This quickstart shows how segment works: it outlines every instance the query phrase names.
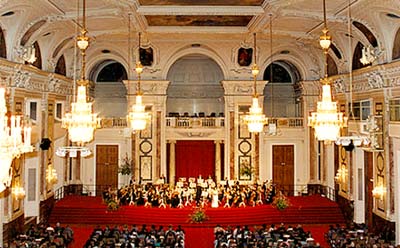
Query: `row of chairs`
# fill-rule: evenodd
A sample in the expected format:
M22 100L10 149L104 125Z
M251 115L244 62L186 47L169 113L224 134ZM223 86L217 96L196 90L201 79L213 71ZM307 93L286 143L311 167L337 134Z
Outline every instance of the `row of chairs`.
M182 114L181 114L177 112L169 112L168 115L168 117L201 117L217 117L217 114L215 112L211 112L210 114L206 116L205 112L193 113L195 114L191 115L187 112L185 112ZM224 117L224 113L222 112L221 111L218 115L218 117Z

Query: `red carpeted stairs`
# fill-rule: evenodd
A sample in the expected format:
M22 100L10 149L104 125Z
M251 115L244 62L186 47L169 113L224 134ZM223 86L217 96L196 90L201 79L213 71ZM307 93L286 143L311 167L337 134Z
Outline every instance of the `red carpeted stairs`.
M54 223L59 222L63 224L96 225L131 224L150 224L167 226L171 224L175 226L180 225L186 229L196 231L198 228L210 230L218 224L225 226L247 225L251 226L265 224L275 224L279 223L292 224L324 224L345 223L344 218L337 204L329 199L316 195L312 196L296 197L289 197L291 206L281 212L270 205L264 205L255 207L237 208L206 208L206 214L209 219L201 224L190 224L188 216L192 213L193 209L188 207L183 209L164 208L150 208L127 206L122 206L118 211L108 212L100 197L76 196L69 196L57 202L51 214L50 223ZM193 232L189 232L186 239L189 248L196 247L205 247L203 246L189 246L189 239Z

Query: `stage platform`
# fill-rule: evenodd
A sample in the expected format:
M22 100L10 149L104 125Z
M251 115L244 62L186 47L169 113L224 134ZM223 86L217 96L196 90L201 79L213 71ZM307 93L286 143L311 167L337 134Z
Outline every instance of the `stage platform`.
M244 208L225 208L221 207L217 208L206 207L205 209L208 220L200 224L191 224L189 221L189 215L193 212L193 207L186 207L182 209L174 208L166 208L127 206L122 206L116 211L108 211L105 205L100 197L78 196L69 196L57 202L51 214L50 223L58 222L72 224L106 225L117 224L134 224L177 225L186 226L213 227L218 224L223 225L254 225L284 223L287 224L323 224L344 223L343 215L336 203L318 195L308 196L289 197L290 205L287 209L280 211L270 205L262 205L254 207L248 206Z

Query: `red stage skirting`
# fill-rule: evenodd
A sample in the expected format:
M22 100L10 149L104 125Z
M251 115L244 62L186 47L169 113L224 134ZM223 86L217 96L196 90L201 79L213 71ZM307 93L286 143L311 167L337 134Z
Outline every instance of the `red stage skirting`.
M188 215L194 210L188 207L183 209L165 208L151 208L128 206L122 206L118 211L108 212L100 197L76 196L69 196L57 202L51 214L50 223L54 223L59 222L63 224L84 225L88 225L92 226L96 225L133 224L162 225L166 227L171 224L175 226L180 225L189 231L186 238L187 242L187 247L191 248L202 247L212 247L212 243L208 246L199 246L197 237L200 232L202 237L206 232L209 237L206 242L212 241L212 228L218 224L225 226L247 225L251 226L265 224L277 224L281 223L290 224L315 224L322 225L322 229L326 229L326 224L345 223L344 218L337 204L324 197L313 195L315 196L289 197L291 206L283 211L278 210L269 205L264 205L255 207L237 208L206 208L206 215L210 218L202 224L190 224ZM189 246L192 238L195 238L194 242Z

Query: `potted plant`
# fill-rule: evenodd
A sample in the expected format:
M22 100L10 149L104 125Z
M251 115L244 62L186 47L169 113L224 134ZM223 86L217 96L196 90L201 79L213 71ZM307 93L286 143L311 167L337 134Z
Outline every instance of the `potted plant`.
M106 202L107 206L107 210L110 211L117 211L119 209L119 205L118 202L113 199L110 199Z
M289 199L280 192L279 192L277 196L275 197L273 202L272 205L276 208L281 211L285 209L290 206L290 204Z
M207 220L208 220L208 216L206 214L204 209L200 208L195 208L191 214L189 214L189 222L192 223L201 223Z
M129 158L127 153L124 158L121 159L121 163L118 169L118 172L123 175L131 175L132 171L133 163L134 163L133 159Z

